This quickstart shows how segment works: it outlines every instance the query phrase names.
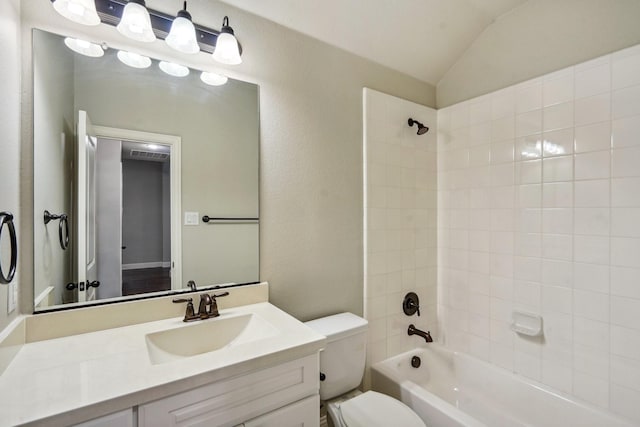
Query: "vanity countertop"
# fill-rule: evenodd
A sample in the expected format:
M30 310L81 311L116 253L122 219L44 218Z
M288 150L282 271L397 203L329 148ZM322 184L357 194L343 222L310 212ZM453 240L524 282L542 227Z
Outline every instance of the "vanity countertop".
M29 343L22 347L0 378L0 425L14 425L45 422L49 425L66 425L97 417L201 386L216 381L310 355L325 347L325 338L284 312L269 303L259 303L221 310L219 318L193 322L193 325L246 314L254 314L267 321L280 332L265 338L238 344L220 350L153 365L147 349L146 334L186 326L180 317Z

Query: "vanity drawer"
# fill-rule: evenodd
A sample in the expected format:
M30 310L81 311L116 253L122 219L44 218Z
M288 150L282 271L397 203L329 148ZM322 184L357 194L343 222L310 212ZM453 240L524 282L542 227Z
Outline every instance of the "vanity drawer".
M318 427L320 418L320 401L319 394L307 398L253 419L245 422L236 427Z
M301 359L241 376L225 380L139 406L139 427L185 426L233 426L307 397L318 394L319 386L319 355L315 354Z
M130 408L125 410L87 421L74 425L74 427L134 427L134 413L132 408Z

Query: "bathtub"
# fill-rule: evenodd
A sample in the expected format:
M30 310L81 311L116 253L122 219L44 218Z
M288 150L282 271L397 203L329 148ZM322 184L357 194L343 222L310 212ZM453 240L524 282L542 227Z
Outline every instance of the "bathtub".
M391 358L372 366L371 377L373 389L397 398L412 408L424 421L428 427L514 427L518 426L599 427L632 426L632 423L551 389L539 383L531 381L468 355L448 350L440 345L431 344L426 348L419 348ZM412 368L411 363L412 356L418 356L421 360L420 368Z

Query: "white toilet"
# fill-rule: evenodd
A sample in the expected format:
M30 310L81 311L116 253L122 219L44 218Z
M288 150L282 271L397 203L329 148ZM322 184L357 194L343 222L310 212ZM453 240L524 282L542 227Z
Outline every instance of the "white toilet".
M370 427L381 426L425 427L424 422L405 404L389 396L373 391L362 393L356 389L361 382L364 372L366 355L367 321L351 313L343 313L306 322L306 325L328 338L326 347L320 354L320 370L321 374L320 391L320 398L327 406L328 414L336 427Z

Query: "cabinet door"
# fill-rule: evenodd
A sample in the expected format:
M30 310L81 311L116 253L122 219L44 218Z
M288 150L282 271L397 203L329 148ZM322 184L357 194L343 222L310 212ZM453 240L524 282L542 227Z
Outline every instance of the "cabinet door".
M319 386L319 364L318 353L307 357L217 382L139 406L138 411L138 422L140 427L229 427L285 406L304 398L318 394Z
M74 427L134 427L134 416L132 408L130 408L125 410L94 419L75 425Z
M320 404L319 395L315 395L271 412L248 421L241 425L245 427L318 427L320 418Z

